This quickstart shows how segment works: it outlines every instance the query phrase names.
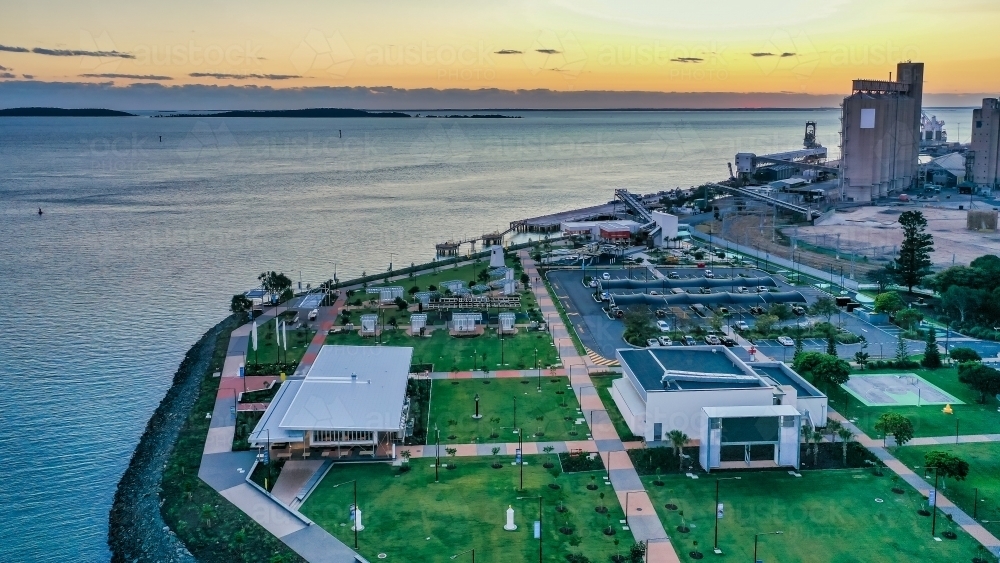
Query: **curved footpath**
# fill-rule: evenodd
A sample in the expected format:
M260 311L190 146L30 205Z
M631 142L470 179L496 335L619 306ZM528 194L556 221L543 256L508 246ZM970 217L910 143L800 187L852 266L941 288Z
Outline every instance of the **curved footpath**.
M216 339L222 330L231 330L235 323L232 318L227 318L205 333L187 353L174 376L173 383L147 424L145 430L119 483L109 515L108 543L112 553L112 562L146 561L192 563L197 561L164 522L160 510L160 493L163 470L170 456L181 429L197 398L202 376L211 364Z

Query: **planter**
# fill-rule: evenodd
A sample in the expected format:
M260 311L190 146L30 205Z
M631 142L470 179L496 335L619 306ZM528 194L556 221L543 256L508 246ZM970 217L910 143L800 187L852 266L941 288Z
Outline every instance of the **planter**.
M943 537L950 540L956 540L958 536L957 535L954 531L948 530L942 533L942 537Z
M453 440L457 439L457 436L455 435L451 435L447 436L448 441L449 440Z
M608 527L603 530L604 535L611 536L615 535L617 533L616 532L612 527Z
M902 489L898 487L895 487L891 489L893 493L902 495L903 494L906 492Z
M522 380L521 383L522 384L526 385L530 383L530 381L526 380Z
M594 511L600 514L605 514L608 512L608 508L605 506L597 506Z
M454 385L458 385L461 383L458 381L452 381L451 384Z
M494 463L490 466L494 469L499 469L503 468L503 465L500 463Z
M575 420L574 417L570 416L565 416L564 419L564 421L571 421Z
M542 437L544 436L544 432L537 432L533 435L536 437Z
M587 489L592 491L598 489L598 486L595 484L591 483L586 486Z
M578 432L576 431L570 431L568 434L572 436L577 436L578 434Z
M676 530L681 533L685 533L685 534L690 532L690 528L686 526L682 525L678 525L680 526L677 526Z
M548 486L550 489L557 490L561 488L559 484L553 483L548 484Z
M457 469L457 465L453 464L449 464L445 466L447 470L453 470Z
M565 535L570 535L573 533L573 529L565 526L559 528L559 532Z
M669 503L665 505L666 510L675 511L679 510L677 505L672 503Z
M923 508L921 508L921 509L916 512L921 516L928 517L932 514L927 510Z
M484 385L488 385L492 382L489 380L485 380L484 378L483 383Z
M692 551L690 552L689 553L689 557L693 559L699 560L703 558L704 556L701 552L697 551Z
M559 505L556 507L556 511L560 513L564 513L568 511L568 507L567 509L564 505Z
M544 468L549 469L553 468L554 466L554 464L550 462L545 462L543 465Z
M491 433L489 437L492 439L495 439L499 437L499 434L495 433Z
M409 465L401 465L399 469L400 474L401 473L405 473L411 470L410 469Z
M555 394L560 395L564 394L564 391L559 390L561 391L556 391Z
M654 486L661 487L665 485L664 481L656 480L652 482Z

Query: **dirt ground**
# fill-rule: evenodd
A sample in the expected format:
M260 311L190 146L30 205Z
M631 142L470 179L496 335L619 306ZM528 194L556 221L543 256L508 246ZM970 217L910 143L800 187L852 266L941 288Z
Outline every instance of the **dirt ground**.
M885 253L894 254L903 237L902 230L897 221L900 214L907 210L920 210L928 221L928 232L934 236L934 249L931 259L935 267L947 267L953 264L967 264L981 255L1000 253L1000 232L973 232L966 228L966 210L925 206L881 207L863 207L835 214L822 225L798 228L799 237L806 241L829 248L835 248L839 236L841 249L851 249L861 253ZM785 229L785 235L792 234Z

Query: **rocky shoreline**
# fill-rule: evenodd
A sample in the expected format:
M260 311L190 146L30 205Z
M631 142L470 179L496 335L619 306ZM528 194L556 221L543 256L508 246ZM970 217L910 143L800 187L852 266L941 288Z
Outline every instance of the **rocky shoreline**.
M174 376L173 383L147 424L146 428L118 485L109 516L108 542L114 563L153 562L193 563L197 560L164 522L160 510L162 502L160 495L163 470L170 456L180 432L198 395L201 380L210 366L218 335L223 329L232 330L233 318L228 318L207 331L189 350Z

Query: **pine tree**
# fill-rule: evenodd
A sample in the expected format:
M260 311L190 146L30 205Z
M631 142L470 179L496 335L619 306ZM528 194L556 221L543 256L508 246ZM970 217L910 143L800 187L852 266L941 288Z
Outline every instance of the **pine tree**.
M895 358L897 362L901 363L907 361L908 357L908 352L906 342L903 336L902 330L898 334L897 346Z
M926 347L923 359L921 361L922 366L929 369L935 369L941 367L942 363L939 351L936 342L935 331L933 327L929 327L926 342Z
M933 250L933 236L925 231L928 223L920 211L906 211L901 214L898 221L904 231L904 238L899 251L899 256L895 261L894 273L899 284L907 287L909 293L913 293L913 289L929 271L931 265L930 254Z

